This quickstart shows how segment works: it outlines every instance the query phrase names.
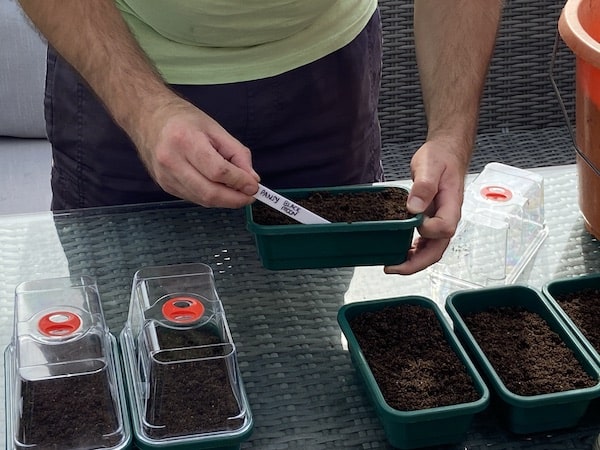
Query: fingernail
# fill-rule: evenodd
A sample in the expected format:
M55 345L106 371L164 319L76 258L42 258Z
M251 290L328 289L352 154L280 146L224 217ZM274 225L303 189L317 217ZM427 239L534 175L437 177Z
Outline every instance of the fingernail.
M407 206L409 210L415 213L420 213L424 211L426 207L425 201L420 198L415 196L413 197L409 197L407 202Z
M247 195L252 196L256 193L258 189L256 185L246 185L242 188L242 192Z

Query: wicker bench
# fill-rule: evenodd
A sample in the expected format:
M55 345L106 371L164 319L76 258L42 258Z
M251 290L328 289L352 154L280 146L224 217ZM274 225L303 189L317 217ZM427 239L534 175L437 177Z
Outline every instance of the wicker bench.
M557 22L565 0L505 0L503 15L495 50L482 100L477 142L470 168L471 172L480 171L487 162L495 161L523 168L575 163L575 156L569 131L557 97L551 83L550 70L557 31ZM380 120L382 128L383 160L387 180L410 178L410 159L415 150L421 145L426 134L426 122L421 98L412 31L413 3L399 0L379 0L384 33L384 54L380 106ZM574 118L575 91L574 58L570 50L559 40L552 74L570 115Z

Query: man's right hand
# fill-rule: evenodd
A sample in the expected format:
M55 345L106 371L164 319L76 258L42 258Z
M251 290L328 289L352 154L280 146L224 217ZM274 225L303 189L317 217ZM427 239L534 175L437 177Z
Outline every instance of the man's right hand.
M143 120L132 134L140 155L152 177L166 191L180 198L208 207L217 207L238 208L250 203L255 199L251 196L258 191L259 175L253 170L250 150L231 135L209 116L181 98L174 96Z
M141 48L122 17L113 0L19 0L23 9L38 29L65 60L71 64L87 82L119 126L131 137L150 174L164 190L180 198L206 206L237 208L252 202L259 178L252 168L250 151L207 115L172 92Z

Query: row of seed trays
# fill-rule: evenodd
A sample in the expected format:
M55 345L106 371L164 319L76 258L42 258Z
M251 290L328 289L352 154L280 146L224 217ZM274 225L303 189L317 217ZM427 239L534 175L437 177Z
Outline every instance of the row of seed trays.
M209 266L199 263L141 268L134 276L128 319L117 341L106 326L96 282L90 277L72 277L27 281L17 286L15 297L15 333L5 352L5 367L7 418L6 449L13 450L29 448L70 450L116 449L193 449L216 448L235 450L249 437L253 429L253 420L237 363L237 353L221 303L214 286L213 272Z
M491 222L512 225L505 228L494 227L507 237L517 234L525 247L503 246L507 249L493 265L513 269L502 285L452 291L444 300L449 322L435 302L426 297L416 296L361 301L344 305L339 311L338 322L348 342L349 352L391 446L404 449L460 443L465 437L476 414L491 407L508 431L522 435L566 429L577 425L593 400L600 396L600 337L600 274L550 282L541 290L512 282L547 235L543 214L543 178L531 172L492 162L467 189L467 203L480 213L484 209ZM399 187L365 186L337 188L285 190L283 194L332 222L314 225L299 224L264 205L256 203L247 207L247 227L255 236L259 257L265 268L275 270L302 268L397 264L404 260L416 227L422 223L422 216L409 214L406 209L407 190Z
M524 285L511 285L453 292L446 300L445 308L454 326L449 325L438 305L426 297L411 296L352 303L342 306L337 319L348 341L349 351L392 446L401 449L460 443L465 437L475 415L489 407L508 431L520 435L561 430L577 426L592 402L600 396L600 274L591 274L573 278L556 280L545 285L541 291Z
M201 263L143 268L134 275L128 318L118 340L107 329L95 281L83 277L25 282L16 288L14 337L4 353L7 400L7 449L37 448L86 449L126 449L133 444L142 449L239 448L252 433L253 419L237 362L236 348L215 286L211 267ZM549 282L541 290L514 284L457 291L446 297L445 306L450 322L435 302L423 296L411 296L349 303L340 308L337 320L348 342L349 353L391 445L402 450L462 442L475 415L496 404L497 417L512 433L527 434L575 427L600 393L599 323L600 319L600 274ZM315 225L289 223L255 223L255 219L276 220L256 204L247 208L247 228L256 235L257 250L265 268L276 270L343 266L396 264L404 261L415 230L424 218L406 212L408 190L399 187L363 186L288 192L284 195L324 216L333 212L340 221ZM360 203L367 217L375 217L370 208L377 208L378 220L347 219L348 206ZM103 405L90 412L89 404ZM101 398L88 399L91 392Z
M252 431L252 418L237 364L235 349L208 266L196 265L182 275L180 267L147 268L136 274L129 318L121 336L123 363L118 356L116 341L105 328L96 286L89 280L46 280L24 283L17 290L17 334L5 353L7 389L7 448L128 448L134 438L140 448L238 448ZM413 296L350 303L339 308L338 321L348 341L350 354L392 447L407 449L461 442L468 430L474 415L487 408L493 395L499 400L498 416L509 430L520 435L575 427L592 401L600 395L599 323L600 319L600 274L549 282L541 292L526 286L514 285L456 292L448 297L445 307L454 324L453 328L432 299ZM50 429L46 418L53 417Z

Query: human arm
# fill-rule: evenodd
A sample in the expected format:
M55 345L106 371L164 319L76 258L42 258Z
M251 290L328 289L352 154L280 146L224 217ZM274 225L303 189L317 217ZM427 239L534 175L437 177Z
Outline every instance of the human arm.
M493 50L502 8L502 0L414 0L414 27L416 51L428 128L426 141L415 153L411 161L413 184L408 200L408 209L414 213L425 213L425 219L418 231L420 235L409 252L407 261L399 265L385 267L386 273L410 274L419 271L438 261L443 254L456 230L460 216L464 190L464 182L473 149L479 112L480 101L489 64Z
M20 0L23 10L52 46L79 72L103 103L117 124L130 136L150 174L164 190L179 197L206 206L239 207L254 201L252 196L258 189L258 176L252 168L250 151L207 115L174 93L163 80L138 44L112 0Z

